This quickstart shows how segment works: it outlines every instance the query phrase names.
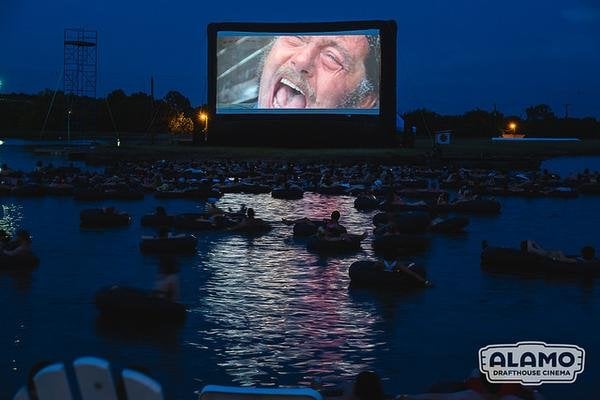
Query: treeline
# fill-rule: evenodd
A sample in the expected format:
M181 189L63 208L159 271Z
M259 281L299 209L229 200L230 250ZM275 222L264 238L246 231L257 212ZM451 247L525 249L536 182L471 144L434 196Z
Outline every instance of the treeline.
M188 98L176 91L170 91L161 99L154 99L146 93L133 93L128 95L121 89L112 92L105 98L91 98L66 95L62 91L56 92L46 90L34 95L13 93L0 95L0 132L39 132L66 131L68 124L73 132L87 132L153 133L162 132L189 133L202 130L202 123L198 117L203 107L192 107Z
M65 132L69 124L72 132L95 133L99 132L140 133L152 134L162 132L184 133L201 132L206 123L199 117L205 106L193 107L187 97L177 91L170 91L161 99L154 99L148 94L139 92L127 95L123 90L119 89L112 92L105 98L94 98L71 96L63 93L46 90L34 95L13 93L0 95L0 132L4 134L12 132ZM427 109L418 109L402 114L407 132L414 126L421 133L433 133L437 131L451 130L459 137L489 137L498 136L504 132L513 132L509 127L512 122L516 124L515 133L523 133L529 136L555 136L589 138L600 138L600 122L594 118L558 118L548 105L541 104L527 108L524 113L525 117L506 115L501 112L477 109L469 111L461 115L443 115Z
M506 115L498 111L489 111L478 109L473 110L460 115L442 115L427 109L418 109L403 114L405 130L409 131L414 125L419 133L433 133L437 131L452 130L455 135L462 137L490 137L499 136L503 133L513 133L510 124L515 123L514 133L526 134L529 137L571 137L600 139L600 121L592 117L580 118L558 118L547 104L541 104L529 107L525 111L525 118L517 116Z

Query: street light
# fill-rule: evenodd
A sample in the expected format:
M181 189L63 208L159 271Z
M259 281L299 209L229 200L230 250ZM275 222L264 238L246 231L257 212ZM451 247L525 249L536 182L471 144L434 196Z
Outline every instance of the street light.
M68 134L68 144L70 144L70 124L72 111L70 108L67 113L68 115L68 122L67 126Z
M517 134L516 133L517 124L515 122L511 122L509 125L509 127L513 132L513 134Z
M205 142L207 139L208 121L208 114L204 112L201 112L200 111L199 116L200 121L204 122L204 126L202 130L202 133L204 133L204 138Z

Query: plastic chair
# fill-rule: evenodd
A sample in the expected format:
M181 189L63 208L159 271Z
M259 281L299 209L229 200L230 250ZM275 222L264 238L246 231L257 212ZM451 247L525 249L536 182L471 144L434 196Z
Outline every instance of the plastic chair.
M76 382L73 387L78 386L81 400L117 400L117 394L110 370L110 365L108 361L93 357L83 357L74 361L73 366L75 373ZM64 363L56 363L48 366L36 373L33 379L38 399L43 400L73 400L73 393L67 375ZM127 369L123 369L121 375L128 400L163 400L162 388L158 382L139 372ZM23 386L17 392L12 400L30 400L27 387Z

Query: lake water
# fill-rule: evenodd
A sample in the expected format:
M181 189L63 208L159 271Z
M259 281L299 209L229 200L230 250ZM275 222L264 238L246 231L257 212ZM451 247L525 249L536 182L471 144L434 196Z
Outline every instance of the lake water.
M588 243L600 249L598 230L598 198L584 196L577 199L541 199L502 198L503 211L499 217L472 217L467 234L449 237L433 236L429 251L416 259L424 264L435 287L401 296L349 289L348 266L355 260L374 257L369 239L363 246L363 252L351 256L322 258L306 250L302 242L291 240L291 228L278 223L271 233L253 238L221 233L199 233L198 255L180 258L182 298L190 310L186 323L178 331L132 333L108 328L99 323L93 300L96 290L115 283L151 288L156 275L157 259L141 254L138 247L140 235L153 232L140 226L140 217L162 204L171 213L202 211L205 204L186 200L157 200L148 195L143 201L81 203L68 198L0 199L3 210L1 228L25 227L32 232L34 250L41 258L40 267L27 277L16 277L0 272L0 398L10 398L25 381L29 367L39 360L58 360L69 363L79 356L93 355L109 359L116 369L129 365L141 365L163 384L167 398L190 399L206 384L265 385L295 385L323 375L351 376L364 369L373 369L385 377L384 386L389 393L420 392L436 381L461 380L477 366L478 349L489 344L531 340L579 345L587 351L586 370L573 385L546 385L542 388L549 399L597 397L600 343L596 329L600 324L600 292L595 282L575 280L550 280L491 274L479 269L480 241L487 240L493 245L517 246L524 238L533 238L546 247L573 253ZM287 215L322 217L339 208L343 223L353 232L372 230L372 213L358 213L353 207L353 198L310 195L299 201L276 200L267 195L238 195L225 195L218 205L236 207L241 203L256 209L259 217L276 222ZM81 230L78 223L81 209L113 205L133 215L133 222L128 228L109 230ZM31 171L38 158L10 146L0 146L0 161Z

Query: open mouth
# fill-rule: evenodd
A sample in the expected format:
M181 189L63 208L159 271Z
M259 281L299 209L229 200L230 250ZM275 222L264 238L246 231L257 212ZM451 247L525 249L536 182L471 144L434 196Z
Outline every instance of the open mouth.
M279 82L275 85L272 103L272 108L306 108L306 94L300 87L286 78L281 78Z

